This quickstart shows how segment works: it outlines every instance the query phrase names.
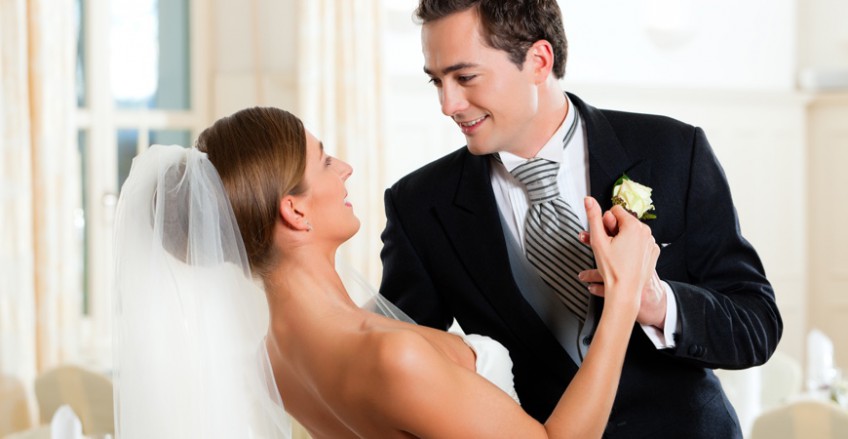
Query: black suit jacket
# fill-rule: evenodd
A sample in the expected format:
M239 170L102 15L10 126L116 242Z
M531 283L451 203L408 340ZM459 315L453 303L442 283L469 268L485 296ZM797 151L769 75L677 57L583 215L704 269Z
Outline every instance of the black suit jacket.
M657 266L658 275L671 286L677 300L679 315L675 349L657 350L638 326L633 331L606 437L741 437L737 417L710 368L738 369L763 364L775 350L783 329L772 291L756 252L741 234L725 176L702 130L666 117L600 110L568 95L584 117L588 138L590 190L605 210L610 208L612 184L624 173L639 183L652 187L657 219L647 221L657 242L664 244ZM489 335L507 347L514 362L515 385L525 411L543 423L578 369L520 292L511 274L504 236L490 180L490 157L475 156L462 148L402 178L385 193L387 224L383 234L383 279L379 291L421 324L446 329L455 317L465 332Z

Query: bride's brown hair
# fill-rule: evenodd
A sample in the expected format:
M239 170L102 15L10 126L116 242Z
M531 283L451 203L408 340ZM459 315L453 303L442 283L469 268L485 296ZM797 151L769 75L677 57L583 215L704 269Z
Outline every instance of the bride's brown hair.
M275 257L273 250L273 232L279 209L279 203L284 195L304 192L303 181L306 159L306 137L302 122L289 112L274 107L255 107L242 110L220 119L201 133L196 143L197 149L206 153L220 175L234 212L245 247L249 263L254 274L264 277Z

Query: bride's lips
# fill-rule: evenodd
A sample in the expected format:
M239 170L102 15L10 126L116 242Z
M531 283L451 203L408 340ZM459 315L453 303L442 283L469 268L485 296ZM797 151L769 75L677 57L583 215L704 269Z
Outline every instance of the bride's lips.
M460 127L464 135L468 135L473 134L483 123L489 116L485 115L478 118L465 121L455 121Z

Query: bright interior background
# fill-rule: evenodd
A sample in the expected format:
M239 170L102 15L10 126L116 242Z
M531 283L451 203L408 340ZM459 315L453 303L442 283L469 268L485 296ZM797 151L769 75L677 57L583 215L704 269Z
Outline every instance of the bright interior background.
M77 363L109 374L111 366L111 224L115 199L132 157L152 143L191 143L200 130L216 119L250 105L273 105L298 113L329 150L354 165L350 197L364 225L360 234L344 247L341 260L361 272L372 286L380 282L379 234L383 227L382 191L406 173L465 144L459 130L440 113L437 97L423 73L417 26L412 19L414 0L180 0L61 0L84 29L72 52L77 58L77 102L66 110L75 134L51 146L68 152L78 171L62 182L76 195L65 197L68 238L39 235L39 228L9 218L5 205L0 230L6 240L25 235L39 244L4 248L0 282L0 371L28 379L61 363ZM842 224L848 212L840 184L848 161L848 3L838 0L767 0L698 2L693 0L612 0L601 2L560 0L570 47L564 87L596 107L664 114L704 128L728 176L744 235L756 246L774 285L786 328L779 350L804 365L807 332L816 327L833 339L836 367L848 364L848 230ZM71 264L73 274L48 297L38 289L38 271L61 270ZM4 204L15 200L20 182L9 161L0 168ZM746 427L761 408L753 395L733 395ZM61 244L65 255L57 265L45 265L32 249ZM13 137L0 137L0 152L7 154L20 146ZM0 96L0 107L7 118L15 111L8 94ZM61 313L43 309L48 300L60 300ZM3 24L22 18L0 14ZM21 234L22 223L31 235Z

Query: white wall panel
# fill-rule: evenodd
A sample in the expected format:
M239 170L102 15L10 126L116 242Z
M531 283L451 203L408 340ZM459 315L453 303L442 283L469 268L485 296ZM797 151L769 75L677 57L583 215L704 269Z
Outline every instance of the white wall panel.
M600 1L560 0L569 44L568 77L576 81L615 85L747 89L793 89L795 82L796 37L795 0L750 0L742 2L723 0L704 2L692 0L616 0Z

